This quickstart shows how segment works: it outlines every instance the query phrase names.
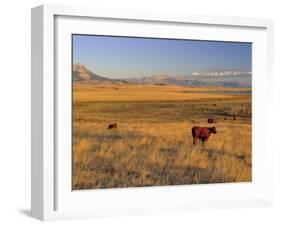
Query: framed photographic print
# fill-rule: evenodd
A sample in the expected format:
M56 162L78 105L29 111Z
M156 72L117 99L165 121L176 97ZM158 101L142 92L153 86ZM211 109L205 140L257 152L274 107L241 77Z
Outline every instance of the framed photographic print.
M272 81L272 38L273 24L271 20L244 18L188 15L164 13L107 11L76 7L45 5L32 9L32 216L44 220L137 214L191 210L198 209L259 206L270 205L273 199L272 170L272 153L265 138L267 113L270 106L267 101Z

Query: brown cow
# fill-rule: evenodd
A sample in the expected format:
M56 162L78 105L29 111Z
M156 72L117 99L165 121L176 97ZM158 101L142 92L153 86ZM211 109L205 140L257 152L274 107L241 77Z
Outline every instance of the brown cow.
M117 123L112 123L114 124L109 124L108 127L108 129L117 129Z
M197 140L198 139L202 141L203 146L204 148L204 143L207 142L207 141L211 134L212 133L216 134L217 132L215 127L203 127L196 126L192 127L193 144L195 145Z
M216 119L210 118L207 119L208 123L216 123L217 122Z

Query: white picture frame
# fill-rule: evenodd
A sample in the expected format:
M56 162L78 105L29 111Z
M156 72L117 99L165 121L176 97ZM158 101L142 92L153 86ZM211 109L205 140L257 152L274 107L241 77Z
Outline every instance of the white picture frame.
M232 17L191 15L164 13L124 11L94 9L79 7L48 5L44 5L32 9L32 187L31 213L33 217L43 220L49 220L137 214L216 208L249 207L271 205L273 201L273 178L272 174L273 152L268 146L267 140L263 138L266 127L266 120L269 105L267 101L273 80L273 24L272 20ZM223 184L170 186L142 188L110 189L91 191L72 192L69 179L71 172L68 168L71 164L71 148L69 144L69 135L72 129L67 117L61 117L62 113L68 116L71 99L69 86L70 78L62 74L71 75L71 68L68 60L62 61L60 59L71 54L69 43L69 35L76 32L94 34L127 35L129 29L132 36L175 37L188 37L194 39L202 39L250 41L254 43L253 56L254 61L253 74L257 75L253 80L253 181L249 183L235 183ZM181 34L180 29L189 29L192 33ZM155 29L157 26L170 29ZM69 151L62 152L62 147ZM141 26L146 29L136 29ZM61 105L66 104L64 109Z

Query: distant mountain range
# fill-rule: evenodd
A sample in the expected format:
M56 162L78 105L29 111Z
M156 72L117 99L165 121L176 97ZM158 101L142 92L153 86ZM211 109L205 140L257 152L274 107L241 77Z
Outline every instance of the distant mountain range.
M73 65L73 81L75 82L79 82L98 83L126 83L128 82L118 79L112 79L101 76L94 73L86 68L83 64L77 63Z
M140 84L169 85L190 86L197 87L201 86L210 87L218 86L223 87L251 87L251 82L252 76L250 72L234 71L205 72L201 73L195 72L190 75L182 76L156 75L152 76L148 76L137 78L113 79L108 78L98 75L87 69L84 65L78 63L73 65L73 82L90 82L94 83L131 84Z
M73 81L109 81L111 80L106 78L95 74L89 70L83 65L79 63L73 65Z

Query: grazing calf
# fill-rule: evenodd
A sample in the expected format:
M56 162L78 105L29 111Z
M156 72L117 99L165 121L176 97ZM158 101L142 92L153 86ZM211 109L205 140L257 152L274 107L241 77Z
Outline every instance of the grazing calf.
M207 121L209 122L207 123L216 123L217 122L216 119L210 118L209 117Z
M108 127L108 129L117 129L117 123L112 123L114 124L109 124Z
M195 126L193 127L192 128L193 143L195 146L197 139L198 141L198 139L202 141L203 146L204 148L204 143L207 142L207 141L211 134L212 133L216 134L217 132L215 127L203 127Z

